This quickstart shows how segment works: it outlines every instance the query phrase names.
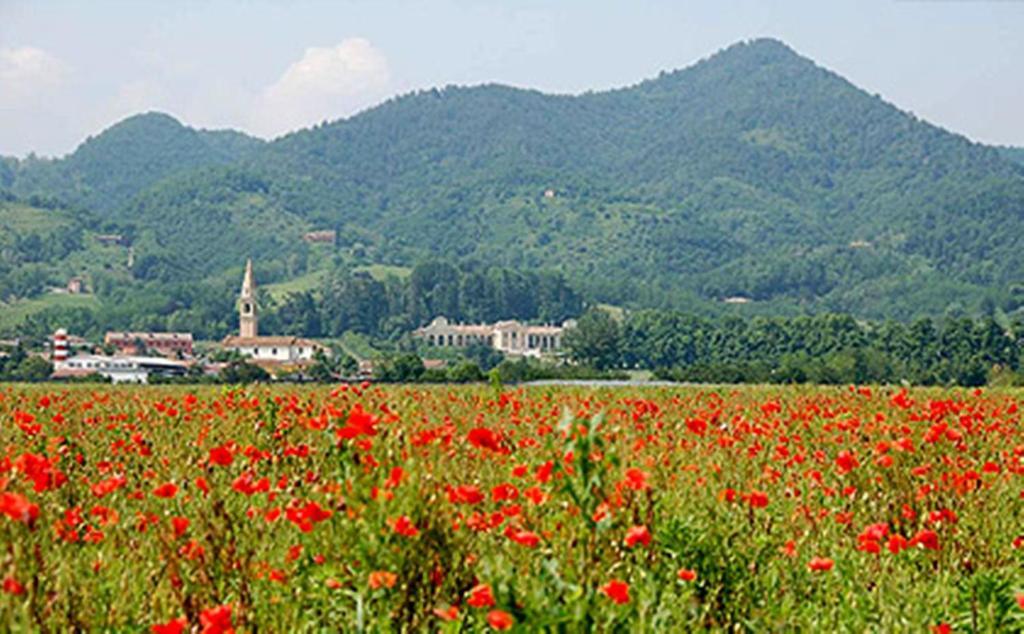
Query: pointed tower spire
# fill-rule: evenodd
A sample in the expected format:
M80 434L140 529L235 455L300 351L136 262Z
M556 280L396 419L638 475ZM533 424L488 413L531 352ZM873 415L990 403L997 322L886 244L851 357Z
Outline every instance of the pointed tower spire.
M241 291L241 297L254 297L255 289L255 283L253 269L252 259L248 257L246 264Z
M239 333L241 337L258 337L258 324L256 294L256 286L251 258L247 259L239 300Z

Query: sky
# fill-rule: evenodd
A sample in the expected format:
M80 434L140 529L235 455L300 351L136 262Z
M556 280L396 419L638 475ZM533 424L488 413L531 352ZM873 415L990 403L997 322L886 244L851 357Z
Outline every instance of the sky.
M151 110L166 112L196 128L236 128L267 139L316 123L350 116L395 95L436 86L500 83L558 93L574 93L631 85L664 71L686 67L739 40L773 36L868 91L935 124L985 143L1024 146L1024 0L717 0L699 3L682 0L354 0L269 2L265 0L0 0L0 155L66 155L87 137L130 115Z

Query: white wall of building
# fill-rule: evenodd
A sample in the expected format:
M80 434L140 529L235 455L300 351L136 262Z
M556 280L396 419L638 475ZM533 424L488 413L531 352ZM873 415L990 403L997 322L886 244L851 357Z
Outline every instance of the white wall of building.
M310 345L299 346L283 345L241 345L239 346L227 346L227 349L236 351L241 355L258 360L263 360L283 362L291 362L309 360L313 358L314 348Z

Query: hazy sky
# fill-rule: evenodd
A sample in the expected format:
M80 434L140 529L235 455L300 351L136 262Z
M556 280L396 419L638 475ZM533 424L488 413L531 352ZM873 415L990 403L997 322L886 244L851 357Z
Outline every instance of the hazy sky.
M1024 0L831 0L795 1L572 0L288 1L0 0L0 154L64 154L84 139L127 115L146 110L163 110L196 127L234 127L268 138L324 120L344 117L395 94L438 85L498 82L548 91L573 93L632 84L665 70L685 67L740 39L773 36L858 85L934 123L987 143L1024 145Z

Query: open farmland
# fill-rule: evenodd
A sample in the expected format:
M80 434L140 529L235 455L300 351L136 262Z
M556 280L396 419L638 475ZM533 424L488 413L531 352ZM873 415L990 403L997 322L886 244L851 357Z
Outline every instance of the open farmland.
M0 533L2 540L0 618L9 628L25 630L208 631L477 631L511 629L682 631L696 629L825 631L1019 630L1024 624L1022 507L1024 438L1016 392L863 388L584 388L386 387L124 388L0 386Z

